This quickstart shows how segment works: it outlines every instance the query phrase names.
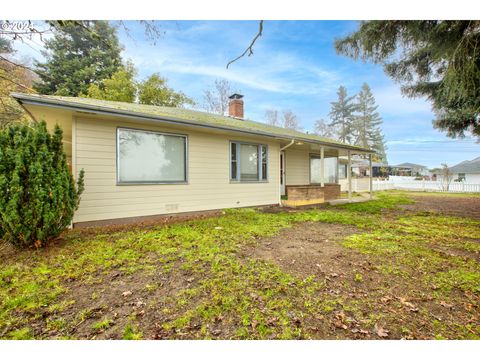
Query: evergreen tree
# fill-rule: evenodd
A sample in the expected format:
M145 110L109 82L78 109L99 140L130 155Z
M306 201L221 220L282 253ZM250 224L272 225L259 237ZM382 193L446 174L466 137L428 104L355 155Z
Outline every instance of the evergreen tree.
M337 102L331 102L331 110L329 114L331 121L330 125L338 129L338 139L345 143L351 143L353 139L352 132L352 127L354 119L354 113L355 109L354 96L350 97L347 94L347 90L344 86L340 86L337 92L338 98Z
M34 85L35 90L42 94L51 94L67 96L77 96L82 93L87 94L90 84L100 85L104 79L109 79L122 66L120 54L121 50L115 29L109 25L107 21L83 21L79 22L68 22L58 29L52 39L44 41L46 50L42 52L46 59L45 63L36 62L36 71L42 81Z
M372 148L377 153L373 155L373 160L387 164L388 162L386 153L387 147L385 144L384 136L379 128L374 132Z
M357 96L357 101L356 108L357 112L355 116L352 128L355 135L355 139L354 144L361 147L370 148L378 151L378 157L386 160L384 139L380 127L383 121L377 110L379 105L376 105L374 97L368 84L364 83L360 92Z
M480 20L423 20L419 21L403 20L395 21L383 20L381 21L365 21L361 23L358 30L345 38L336 41L336 51L356 59L368 60L383 64L387 74L402 85L403 93L411 97L426 96L432 103L435 114L434 127L446 132L449 137L463 137L466 132L471 132L476 136L480 136L480 45Z
M375 104L375 100L368 84L364 83L359 94L357 96L357 113L354 119L353 126L355 134L355 145L365 147L369 147L373 145L375 132L378 126L383 122L377 110L379 106Z
M18 246L29 246L42 247L48 240L56 237L69 226L79 203L80 195L83 191L83 170L80 172L76 187L69 168L62 143L62 131L57 125L51 135L47 130L46 123L42 122L31 126L20 124L13 125L0 132L0 201L0 237Z

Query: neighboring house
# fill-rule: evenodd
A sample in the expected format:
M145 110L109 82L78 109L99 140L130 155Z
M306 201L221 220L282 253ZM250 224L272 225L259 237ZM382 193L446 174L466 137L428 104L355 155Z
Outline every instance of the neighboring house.
M355 192L366 192L370 190L370 165L368 159L354 158L351 161L352 177L353 175L352 184L352 190ZM348 170L348 159L344 158L339 158L339 183L341 186L341 191L347 191L348 187L347 168ZM372 161L372 178L386 178L389 174L389 168L388 164L381 163Z
M453 166L449 167L450 179L451 181L468 183L469 184L480 184L480 156L472 160L467 160ZM443 177L441 168L434 172L434 176L438 181L442 181Z
M352 172L354 176L359 177L369 177L369 163L368 159L352 159ZM384 163L376 162L372 161L372 176L375 178L383 178L388 177L390 169L389 165ZM339 159L339 170L340 178L346 179L347 169L347 159Z
M429 176L430 174L427 167L422 165L410 163L406 162L406 163L399 164L394 166L391 166L391 175L408 176Z
M371 150L345 144L317 136L243 119L243 101L241 95L232 94L229 109L230 116L221 116L192 110L89 99L14 93L12 95L35 120L46 120L49 129L58 123L64 131L64 146L75 178L81 169L85 169L85 188L79 208L74 217L74 225L104 224L123 219L122 221L136 220L149 216L229 208L280 204L282 194L303 204L316 203L339 197L341 188L338 182L338 157L356 154L372 154Z

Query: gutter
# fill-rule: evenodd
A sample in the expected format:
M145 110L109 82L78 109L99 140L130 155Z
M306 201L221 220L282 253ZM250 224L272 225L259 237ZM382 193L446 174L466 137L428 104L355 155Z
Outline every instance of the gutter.
M144 120L151 120L168 123L207 128L244 133L251 135L259 135L277 139L300 140L304 142L356 151L363 153L375 153L375 151L347 145L318 141L312 139L267 133L260 131L254 131L239 129L233 129L228 127L194 123L194 122L166 116L159 116L143 114L126 110L114 109L109 109L99 106L87 104L72 104L62 100L39 98L21 93L11 93L10 95L18 101L27 112L23 104L27 104L58 108L79 111L88 111L95 114L106 115Z

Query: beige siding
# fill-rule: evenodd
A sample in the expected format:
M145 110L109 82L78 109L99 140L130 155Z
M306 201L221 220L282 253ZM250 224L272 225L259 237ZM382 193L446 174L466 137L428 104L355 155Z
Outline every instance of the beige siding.
M47 127L49 131L53 130L55 125L59 125L63 131L63 142L65 153L70 160L72 157L72 116L70 111L55 109L47 107L29 105L25 107L28 109L28 110L34 117L37 121L44 121L47 123Z
M302 149L294 149L290 148L285 151L286 184L287 185L306 185L310 183L309 165L309 156L310 152L308 148Z
M261 205L279 203L279 144L267 138L261 140L257 137L247 137L235 135L215 134L171 126L141 124L133 122L81 117L75 119L75 146L77 170L85 169L85 189L79 209L75 215L74 222L78 222L151 215ZM116 185L116 130L119 126L184 134L188 135L188 184L156 185ZM229 140L249 141L268 145L268 166L269 174L267 183L229 183Z

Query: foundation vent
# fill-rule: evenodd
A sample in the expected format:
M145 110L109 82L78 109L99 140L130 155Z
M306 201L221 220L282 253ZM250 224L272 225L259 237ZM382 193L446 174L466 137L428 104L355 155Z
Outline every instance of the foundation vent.
M169 212L171 212L178 211L179 207L179 204L166 204L165 206L165 210Z

